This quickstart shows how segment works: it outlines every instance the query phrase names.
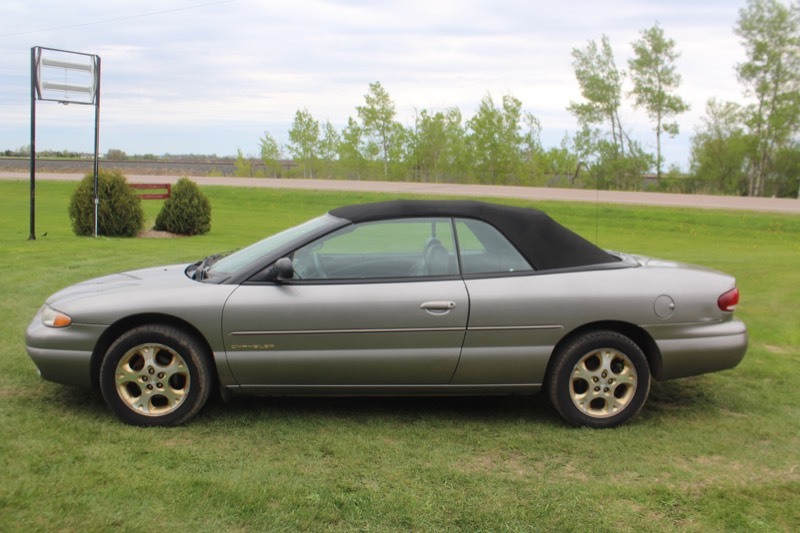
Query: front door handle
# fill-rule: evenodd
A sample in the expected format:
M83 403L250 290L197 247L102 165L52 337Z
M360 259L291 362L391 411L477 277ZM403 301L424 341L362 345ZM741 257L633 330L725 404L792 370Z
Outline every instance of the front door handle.
M425 302L420 305L420 308L432 313L436 314L445 313L455 308L457 304L453 301L432 301L428 302Z

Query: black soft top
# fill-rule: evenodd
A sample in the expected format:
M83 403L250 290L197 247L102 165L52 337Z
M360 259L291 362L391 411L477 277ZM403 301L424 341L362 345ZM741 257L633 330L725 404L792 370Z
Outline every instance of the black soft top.
M455 217L481 220L495 226L523 254L532 266L538 270L578 267L620 261L618 257L611 255L575 233L559 224L544 213L536 209L515 207L476 201L402 200L345 206L330 211L330 215L356 223L390 219L424 217Z

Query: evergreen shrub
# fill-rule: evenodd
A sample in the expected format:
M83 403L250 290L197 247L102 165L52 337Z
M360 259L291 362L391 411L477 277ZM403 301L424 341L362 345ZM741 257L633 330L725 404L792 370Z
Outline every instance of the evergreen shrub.
M208 199L195 183L184 176L172 187L170 198L166 199L163 206L156 219L154 229L158 231L166 231L177 234L188 235L206 234L211 229L211 206Z
M118 170L99 170L98 175L98 234L103 236L124 237L133 237L143 228L144 216L140 199L128 184L124 175ZM90 236L94 234L94 176L91 172L84 177L72 195L69 207L69 211L73 232L79 236Z

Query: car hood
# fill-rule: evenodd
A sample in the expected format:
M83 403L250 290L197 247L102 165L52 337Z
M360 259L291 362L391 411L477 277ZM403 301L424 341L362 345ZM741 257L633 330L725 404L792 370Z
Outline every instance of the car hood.
M136 290L144 286L151 290L161 287L173 287L178 283L196 283L185 275L187 264L147 268L112 274L84 281L65 288L55 293L48 298L46 303L52 306L63 305L76 299L101 295L108 295Z

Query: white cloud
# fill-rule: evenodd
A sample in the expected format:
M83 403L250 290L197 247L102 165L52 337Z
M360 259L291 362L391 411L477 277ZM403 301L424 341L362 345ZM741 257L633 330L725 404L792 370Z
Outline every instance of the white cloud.
M684 80L680 93L692 104L692 110L680 118L682 134L666 144L673 161L686 166L689 139L708 98L741 99L733 68L743 55L732 29L743 1L709 0L705 2L636 0L546 2L518 0L465 0L299 1L293 2L174 0L127 2L84 0L72 5L49 0L6 1L0 28L0 150L27 144L29 135L30 47L36 45L93 53L102 56L101 149L120 148L132 153L195 152L234 154L238 148L255 153L259 137L267 129L277 138L284 138L297 109L306 108L317 118L341 127L363 101L369 82L380 81L394 99L400 120L410 125L415 109L457 106L468 119L488 92L498 101L506 92L514 95L543 122L545 142L557 143L576 124L565 108L580 96L571 67L571 50L607 33L615 49L618 66L623 69L639 31L658 21L682 53L678 66ZM91 150L83 139L81 114L39 103L39 148ZM626 110L626 116L636 135L650 143L650 127L642 113Z

